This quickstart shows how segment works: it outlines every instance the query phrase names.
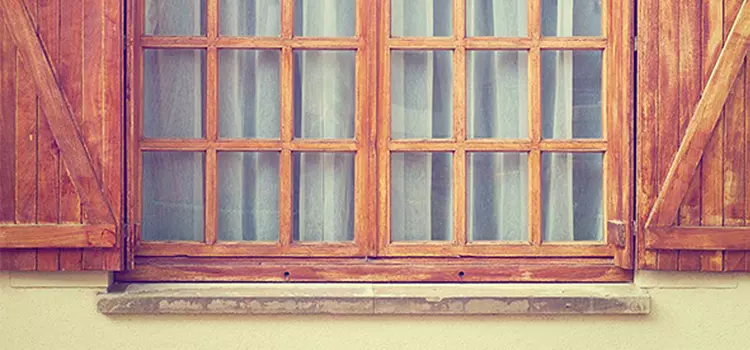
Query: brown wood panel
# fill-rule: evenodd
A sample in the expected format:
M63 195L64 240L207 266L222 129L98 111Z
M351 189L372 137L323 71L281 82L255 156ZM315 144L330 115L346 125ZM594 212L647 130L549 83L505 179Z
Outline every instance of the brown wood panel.
M79 270L84 268L81 249L51 249L57 246L73 247L62 240L52 243L55 236L70 234L70 224L111 221L120 217L122 202L122 71L122 2L68 1L14 0L2 3L3 24L14 29L3 33L3 43L20 40L17 54L3 49L1 59L6 63L10 54L17 65L14 73L18 86L13 89L15 99L9 107L7 94L2 95L3 113L13 107L14 123L13 171L16 179L12 192L14 217L10 222L21 225L13 234L28 232L27 227L20 224L42 225L47 230L43 233L52 241L36 245L48 248L5 251L0 269ZM116 248L86 252L91 256L87 268L98 270L117 270L122 266L120 242L115 240ZM85 193L87 210L82 214L79 193ZM79 132L99 135L91 143L87 134L81 141ZM41 242L38 236L23 237L25 242ZM119 237L119 225L111 222L113 234ZM90 116L83 122L84 111ZM91 170L94 176L82 175ZM91 168L90 159L96 164Z
M658 98L657 139L657 171L658 185L662 185L669 169L670 162L679 147L679 137L677 124L679 120L675 118L666 118L661 116L675 116L679 110L679 54L680 50L679 43L679 1L665 1L660 3L658 21L660 44L660 50L669 53L659 56L658 73ZM661 251L657 258L657 268L661 270L677 270L678 264L678 256L676 251Z
M354 281L377 282L579 282L632 282L633 272L614 267L611 259L475 259L452 258L434 259L334 259L265 259L189 258L138 258L136 262L137 268L132 271L116 274L117 280L127 282L142 282L155 281L162 282L219 281L247 282L251 281L276 282L294 281L299 282L321 282L326 281L349 282Z
M7 248L64 248L112 247L116 244L115 225L72 225L40 224L38 225L0 225L0 247Z
M22 58L17 47L17 61L16 126L16 224L35 224L37 217L37 179L38 175L37 168L37 98L31 72L32 64L26 60ZM11 269L16 270L36 270L36 250L30 249L20 249L10 253ZM36 22L37 6L36 0L24 0L29 12L32 16L31 20ZM13 35L15 28L9 32Z
M0 25L0 131L0 164L5 165L0 168L0 222L6 224L15 222L15 200L16 182L15 178L16 166L16 95L17 91L16 84L17 58L15 48L9 33L9 29L4 25ZM15 255L12 251L0 249L0 270L10 269L11 259Z
M723 149L724 153L724 182L723 225L728 226L746 226L745 213L745 186L747 173L745 153L746 149L745 128L745 67L743 66L739 73L727 99L724 118L725 130ZM733 23L744 0L725 0L725 32L728 32L726 23ZM727 251L725 255L725 269L729 271L738 269L739 265L744 264L745 252Z
M83 89L82 83L84 70L83 59L83 41L79 39L83 37L83 10L81 1L67 3L61 7L60 41L65 44L60 46L60 61L58 65L58 77L61 87L67 98L74 116L74 120L79 128L82 127L83 121L82 107ZM65 204L60 206L60 222L64 224L82 223L80 199L73 184L64 161L60 169L61 178L60 191L60 202ZM77 271L82 269L82 249L61 249L59 258L61 270Z
M104 75L95 73L102 71L105 52L103 50L103 14L104 2L97 0L83 0L83 61L84 65L83 88L83 120L81 132L89 151L90 157L94 170L100 178L102 174L103 154L103 123L105 118L110 117L104 115L103 87ZM98 250L83 250L82 263L84 270L101 270L104 266L104 259L103 252ZM85 222L87 213L84 210L84 220Z
M637 50L638 64L638 101L637 112L638 134L637 151L638 164L636 173L637 189L636 195L638 232L637 240L637 266L642 269L657 269L657 252L645 249L644 226L650 210L654 203L658 193L657 160L657 118L660 116L658 112L658 96L657 91L659 72L658 66L659 54L659 28L654 18L659 18L659 1L646 0L639 1L638 12L638 35L639 41Z
M38 176L37 180L38 194L38 224L54 224L59 222L60 202L60 161L59 152L51 130L48 125L45 111L39 106L37 122L38 137L37 141L38 157ZM40 0L38 4L38 33L44 43L48 55L56 71L59 71L60 53L60 2ZM37 254L37 271L57 271L59 267L59 253L57 249L38 249Z
M688 124L698 102L703 87L701 70L702 34L701 12L702 8L701 0L685 0L680 7L679 22L680 31L679 58L680 62L679 71L679 127L680 140L684 135ZM700 226L701 210L701 204L700 177L695 175L688 188L688 193L682 203L678 220L678 224ZM700 269L700 252L692 251L679 251L678 269L682 270L691 271Z
M640 2L639 51L640 85L639 114L650 107L662 112L651 118L639 115L639 178L645 179L651 171L656 171L659 178L664 179L664 168L670 169L665 181L670 187L678 183L679 191L662 187L652 211L654 183L639 181L639 220L650 211L653 237L642 237L639 243L639 265L644 268L673 269L673 255L677 254L677 266L680 270L699 271L745 270L747 265L743 249L747 220L747 141L745 83L747 79L743 61L737 61L738 55L744 59L748 33L746 24L734 24L746 2L742 0L685 0L674 2L644 0ZM674 150L664 150L661 144L669 141L660 128L652 129L650 122L660 125L678 125L678 138L683 140L674 162L671 158ZM677 16L660 17L656 24L646 22L647 13L655 9L662 15L674 6L679 7ZM650 98L654 94L667 97L667 101L676 101L675 112L663 113L671 108L658 98L654 107ZM687 157L698 166L695 173L682 174ZM665 75L677 77L678 88L676 93L663 80ZM674 34L669 30L676 22L679 29L677 45L673 43ZM647 71L655 65L659 67L656 83ZM716 119L707 119L699 113L716 111ZM734 37L729 35L732 28L740 34ZM649 250L645 247L666 249L670 251ZM725 105L722 94L729 94ZM700 128L699 120L709 123ZM667 192L675 197L662 198ZM716 99L706 98L718 93ZM740 77L734 82L737 70ZM667 234L683 235L673 237Z

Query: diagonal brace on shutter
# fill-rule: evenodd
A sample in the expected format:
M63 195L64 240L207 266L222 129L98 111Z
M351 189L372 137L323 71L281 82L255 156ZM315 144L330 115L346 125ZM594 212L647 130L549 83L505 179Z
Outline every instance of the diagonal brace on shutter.
M90 224L112 224L116 222L110 203L106 199L101 180L97 175L93 163L75 119L71 108L57 79L57 75L41 38L37 33L29 11L23 0L0 0L0 15L8 28L19 54L28 65L32 77L50 128L61 155L80 198L86 222Z
M716 126L733 84L742 66L750 44L750 5L745 1L742 6L705 88L670 168L646 223L646 229L661 229L670 227L674 225L677 217L680 205L687 193L688 188L707 145Z

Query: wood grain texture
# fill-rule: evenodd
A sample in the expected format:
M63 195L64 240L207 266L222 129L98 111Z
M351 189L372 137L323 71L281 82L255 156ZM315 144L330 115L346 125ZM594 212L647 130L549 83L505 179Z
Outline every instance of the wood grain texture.
M701 0L686 0L680 7L679 21L680 25L679 62L679 134L680 140L684 135L688 124L698 102L703 88L702 73L702 47L701 43L702 37L702 30L701 13L702 7ZM699 176L694 176L688 188L688 193L682 203L678 220L679 224L698 226L701 220L701 182ZM686 271L700 270L701 253L694 251L679 251L678 256L678 269Z
M643 97L655 93L678 99L676 113L656 115L657 125L679 125L677 136L683 140L674 160L660 148L654 155L641 158L639 176L643 176L642 171L657 171L661 174L664 167L669 166L670 170L653 208L643 203L639 205L639 218L652 214L639 248L639 261L647 268L673 269L672 258L676 252L678 269L688 271L742 271L746 268L745 249L741 249L746 225L747 145L745 88L742 82L746 77L744 68L748 37L747 24L743 24L746 2L741 0L710 1L706 0L687 0L679 2L679 16L658 21L658 30L649 30L650 23L639 25L640 54L646 46L657 45L655 55L644 56L638 67L645 69L656 64L662 73L678 58L678 68L666 70L668 74L677 74L679 87L676 93L664 92L661 74L657 80L659 91L652 85L643 84L639 94ZM651 138L648 133L653 132L645 116L640 117L646 124L639 124L639 146L648 147L650 142L665 142L661 130ZM662 28L672 26L676 20L680 29L678 50L657 51L670 43L672 34ZM711 117L705 125L695 130L698 112L703 108L711 110ZM640 6L642 11L662 7L671 7L672 3L644 1ZM690 158L690 174L674 173L686 158ZM717 91L720 97L707 105L700 105ZM679 191L670 191L667 186L675 182L679 183ZM683 239L665 236L668 234L684 234ZM647 187L639 180L639 195ZM639 111L649 100L641 98ZM727 71L715 71L723 66L731 66ZM663 194L668 194L668 201L661 202ZM670 109L657 103L658 110ZM728 64L726 56L736 58ZM684 147L691 143L694 148Z
M3 24L14 29L12 35L25 37L15 58L16 62L27 61L30 69L18 70L15 80L25 83L23 98L14 102L16 120L29 119L23 138L15 131L15 153L25 148L35 150L24 172L34 171L30 176L20 177L30 185L21 183L28 194L18 195L19 182L14 185L14 208L25 220L13 220L17 224L40 224L46 228L48 237L67 233L71 224L106 222L111 225L120 219L122 202L122 95L122 24L122 3L78 0L70 2L15 0L0 5ZM67 249L54 249L56 245L47 243L39 250L14 250L0 260L12 262L11 266L0 266L0 268L53 271L60 270L118 270L122 264L120 248L87 250L87 263L81 249L70 249L71 244L63 244ZM70 149L87 150L89 154L68 159ZM93 147L87 138L89 132L98 134ZM87 164L89 159L94 161L87 176L80 177L89 170L79 164ZM89 199L82 211L79 193ZM16 210L19 197L24 205L23 211ZM91 202L92 193L100 198L98 204ZM119 227L111 231L120 238ZM84 114L88 114L88 124L84 122ZM9 55L3 51L2 60ZM118 238L114 245L121 246ZM54 100L50 105L50 94Z
M39 225L0 225L0 248L73 248L114 247L116 243L115 225L69 225L41 224Z
M73 121L73 116L68 103L58 86L54 69L42 44L36 36L33 23L29 15L28 10L21 0L9 0L0 4L6 25L15 29L11 33L23 60L31 71L30 78L36 86L44 110L48 112L48 122L77 188L82 198L83 205L89 221L95 223L113 222L114 218L110 207L103 195L101 183L93 165L96 161L97 156L90 156L82 140L81 133Z
M465 38L465 2L453 1L453 34L446 38L390 38L390 6L386 0L358 1L356 38L294 38L294 0L281 0L281 34L280 38L215 37L217 1L207 1L207 37L168 37L140 36L143 2L132 0L130 4L140 6L133 11L133 57L130 63L135 71L128 85L133 89L129 107L132 111L140 111L142 63L140 57L142 48L205 48L208 52L208 72L207 97L212 101L215 91L213 51L223 48L275 48L281 50L281 131L279 140L218 140L213 137L215 107L208 107L207 139L188 140L142 139L137 118L129 122L129 139L136 143L128 157L135 165L128 198L140 201L139 151L204 151L210 154L218 150L275 150L281 153L280 176L280 241L272 244L215 242L211 233L205 242L137 242L137 256L285 256L289 257L364 256L379 258L385 256L530 256L539 257L564 256L570 259L581 256L615 257L615 246L604 242L583 242L567 244L543 243L541 231L541 156L543 152L615 152L614 160L605 160L607 184L608 201L615 201L617 214L628 215L623 208L631 202L618 190L632 188L627 175L619 175L630 153L628 113L621 111L633 106L628 102L616 103L619 99L632 97L632 88L628 86L632 67L625 63L620 73L614 54L604 53L607 63L603 88L608 91L604 101L605 138L592 140L542 140L541 99L541 49L585 49L619 52L623 59L629 59L631 25L616 26L610 23L615 16L603 16L604 34L600 37L564 38L542 38L541 33L541 1L529 1L529 38ZM490 242L486 244L467 242L465 230L466 209L465 158L467 152L487 152L510 151L530 153L531 208L531 243ZM355 244L303 244L292 241L292 154L299 151L356 152L356 196ZM392 151L407 152L453 152L454 204L454 241L443 244L428 242L406 244L390 242L390 156ZM466 51L493 49L530 49L529 86L530 136L524 140L466 140ZM453 138L446 140L390 140L390 50L420 50L453 49ZM292 52L296 49L356 49L357 97L355 140L294 140L294 64ZM616 6L608 0L603 7L607 13L633 9ZM141 206L129 203L129 210L137 224ZM206 201L215 202L210 185ZM618 107L618 111L611 111L609 105ZM207 173L215 171L208 165ZM623 45L617 51L614 44Z
M637 267L641 269L657 269L657 252L646 249L645 244L644 225L658 193L657 160L657 140L658 94L655 88L658 84L658 60L660 56L658 22L652 19L658 18L659 1L648 0L639 2L638 11L638 46L637 51L638 65L637 89L638 93L637 120L638 128L637 141L637 155L638 163L636 174L637 189L636 193L638 234L636 239L637 243Z
M38 107L37 125L38 135L37 141L38 159L37 167L38 171L37 183L38 193L38 214L37 223L42 224L58 224L60 208L60 162L59 151L47 121L46 111ZM48 1L38 1L38 34L45 46L48 55L56 71L59 71L60 53L60 7L58 2ZM59 267L59 252L55 249L39 249L37 253L37 271L57 271Z
M750 35L750 5L743 11L745 16L741 15L723 50L713 71L685 135L660 192L646 226L657 227L663 227L673 224L679 206L705 148L709 142L710 136L717 122L732 85L744 61L744 55ZM706 206L704 196L704 207Z
M243 282L257 281L270 282L352 282L356 281L367 282L579 282L628 282L632 280L632 271L624 270L613 266L611 259L458 259L454 258L432 259L389 259L373 260L351 259L271 259L171 258L137 258L135 270L116 274L116 279L125 282L154 282L224 281Z

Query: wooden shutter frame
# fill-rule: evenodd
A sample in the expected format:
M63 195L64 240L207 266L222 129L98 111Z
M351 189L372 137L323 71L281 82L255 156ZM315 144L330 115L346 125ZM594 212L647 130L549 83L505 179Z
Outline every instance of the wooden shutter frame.
M73 183L81 199L81 205L87 224L79 225L0 225L0 248L108 248L117 246L117 220L110 204L106 197L102 183L95 170L92 160L81 133L76 123L72 109L60 85L54 68L45 48L41 37L37 34L31 14L22 0L1 0L0 5L0 15L8 28L20 56L29 64L30 72L54 139L60 151L60 155L65 163Z
M645 245L646 249L733 250L750 250L750 227L684 226L675 226L680 205L687 194L689 186L705 149L716 126L733 84L742 66L750 44L750 7L745 0L741 8L688 126L686 133L671 164L668 174L645 224Z

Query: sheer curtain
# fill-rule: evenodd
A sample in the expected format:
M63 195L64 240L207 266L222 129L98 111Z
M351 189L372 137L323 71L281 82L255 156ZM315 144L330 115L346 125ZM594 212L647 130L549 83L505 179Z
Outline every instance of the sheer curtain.
M467 98L467 137L474 138L526 139L528 134L528 53L524 51L469 51L467 55L467 80L468 84ZM525 154L509 153L470 153L467 157L467 230L470 240L522 241L528 239L528 158ZM517 37L526 36L527 30L526 0L506 1L475 1L467 1L467 36Z
M221 138L280 138L280 52L276 50L219 50L219 99L220 107L219 129ZM224 152L218 154L219 204L219 239L230 241L255 240L260 241L274 241L278 240L279 206L278 198L279 180L279 154L275 152L242 153L238 152ZM220 26L222 35L264 36L279 33L280 28L277 16L281 8L277 0L233 1L225 0L221 2Z
M392 139L417 139L448 138L452 137L452 55L450 51L393 51L391 55L391 73L392 77L391 92L392 106L391 111ZM393 241L433 240L448 240L452 238L452 157L445 153L394 153L391 160L391 229ZM439 36L450 35L452 26L450 0L403 0L393 2L393 13L392 32L394 36Z
M602 155L594 153L546 153L543 157L543 235L545 241L564 241L601 240L603 228L602 193ZM601 51L543 51L542 56L543 138L565 139L598 138L602 137L601 100ZM568 37L584 35L593 36L601 35L601 9L599 0L544 0L543 5L543 34Z
M167 50L147 49L144 54L144 113L143 122L144 136L148 138L202 138L203 134L205 96L202 87L205 83L205 52L201 50ZM203 239L204 214L203 193L203 157L201 153L145 152L143 159L143 238L147 240L188 240L195 241ZM162 35L200 35L205 26L200 6L196 1L195 6L187 6L179 0L159 1L148 1L145 28L147 34Z
M469 138L520 139L528 138L528 54L524 51L468 51L467 56L467 134ZM391 160L392 239L396 241L451 240L453 227L452 154L436 153L394 153ZM295 138L351 139L354 135L355 94L354 51L297 50L294 54L294 84ZM524 241L528 234L528 157L521 153L471 153L467 155L467 222L470 240ZM443 139L452 137L452 51L392 51L392 139ZM205 54L202 50L147 50L144 56L144 126L146 138L203 138ZM353 239L354 205L354 154L304 152L295 154L293 187L295 239L305 241L344 241ZM275 50L221 50L220 55L219 128L221 138L279 138L279 52ZM219 154L219 240L278 240L279 153L261 152ZM203 227L203 157L199 154L161 153L144 155L143 202L145 239L201 240ZM560 139L601 137L601 78L594 66L601 65L601 52L544 51L542 59L543 137ZM601 154L545 154L543 161L543 216L545 241L601 240ZM526 0L467 0L467 36L527 36ZM349 0L307 0L295 2L295 36L354 36L355 1ZM392 35L397 36L451 36L451 0L392 0ZM280 0L221 0L221 35L279 36ZM146 33L157 35L202 35L205 31L205 0L146 0ZM542 0L544 36L600 35L598 0Z

